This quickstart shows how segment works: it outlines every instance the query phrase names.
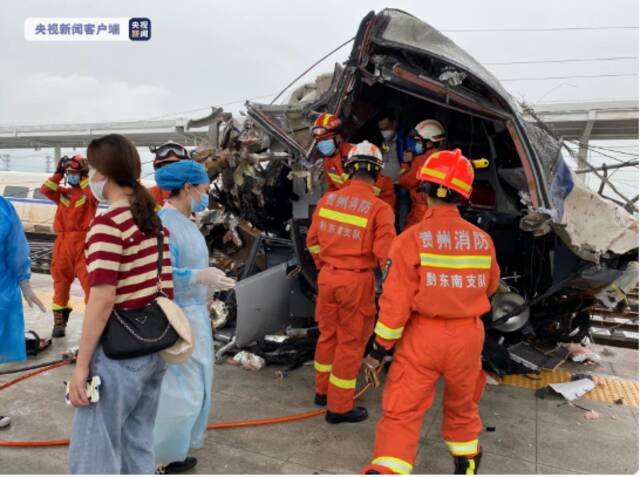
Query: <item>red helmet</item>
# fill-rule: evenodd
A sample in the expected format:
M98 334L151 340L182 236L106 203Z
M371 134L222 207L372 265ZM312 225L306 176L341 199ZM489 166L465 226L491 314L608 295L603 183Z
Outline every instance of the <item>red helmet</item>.
M82 156L78 154L71 157L67 157L63 162L63 167L66 172L70 172L87 173L88 169L87 161Z
M417 180L435 183L452 190L458 193L467 199L470 197L474 178L474 171L471 162L466 158L462 154L459 148L452 151L446 150L435 152L429 156L420 170L417 175Z
M324 137L331 136L335 135L338 131L342 124L342 121L336 116L330 113L323 113L317 117L314 123L312 130L313 137L317 139Z

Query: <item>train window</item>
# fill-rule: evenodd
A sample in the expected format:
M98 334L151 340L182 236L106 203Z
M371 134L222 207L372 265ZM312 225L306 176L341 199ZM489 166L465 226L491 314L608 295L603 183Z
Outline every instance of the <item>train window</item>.
M27 198L28 193L30 189L28 187L20 186L7 185L4 190L3 197L18 198Z
M33 198L36 199L45 200L49 200L48 197L41 193L39 189L35 189L34 191Z

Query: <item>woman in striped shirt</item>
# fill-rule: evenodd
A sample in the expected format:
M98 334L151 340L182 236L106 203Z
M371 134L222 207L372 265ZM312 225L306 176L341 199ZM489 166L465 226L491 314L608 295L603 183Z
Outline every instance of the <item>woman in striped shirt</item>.
M161 284L166 296L173 297L172 275L168 235L154 211L155 201L140 183L141 164L136 148L130 140L120 135L108 135L92 141L88 148L89 175L92 192L99 201L109 203L109 208L93 220L86 239L85 252L91 291L84 318L76 367L70 385L69 399L77 409L74 417L69 457L70 473L131 474L149 474L154 473L153 430L161 384L167 366L157 353L129 359L113 360L106 356L99 342L113 309L142 308L157 296L157 272L158 250L156 237L162 233L164 238ZM99 402L90 405L85 392L85 384L92 376L100 376L102 383Z

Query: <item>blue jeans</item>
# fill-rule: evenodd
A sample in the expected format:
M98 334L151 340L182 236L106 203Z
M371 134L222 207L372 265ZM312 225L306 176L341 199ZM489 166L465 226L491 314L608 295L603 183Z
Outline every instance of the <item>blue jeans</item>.
M411 207L411 201L409 191L397 184L394 184L394 189L396 197L395 224L397 234L400 233L404 228L405 223Z
M153 432L162 381L166 370L166 364L157 353L132 359L112 360L105 355L102 346L98 345L92 361L90 376L100 376L102 383L99 403L76 409L74 416L69 453L69 470L71 474L153 474L155 470L155 461L153 449Z

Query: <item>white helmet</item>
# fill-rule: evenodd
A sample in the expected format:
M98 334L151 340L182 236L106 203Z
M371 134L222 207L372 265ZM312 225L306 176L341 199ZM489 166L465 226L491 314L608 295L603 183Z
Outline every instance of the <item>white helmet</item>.
M441 141L445 139L446 135L444 128L441 123L435 120L428 119L422 121L415 126L415 131L419 136L425 140L433 142L437 142Z
M379 148L375 145L365 140L362 142L353 146L350 150L344 165L346 169L351 165L357 163L367 163L373 165L380 170L383 166L383 157Z

